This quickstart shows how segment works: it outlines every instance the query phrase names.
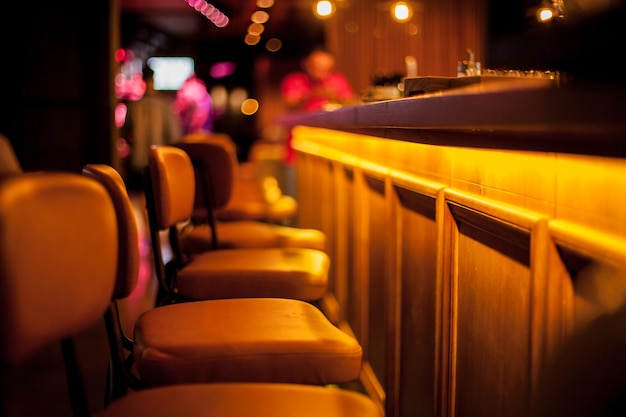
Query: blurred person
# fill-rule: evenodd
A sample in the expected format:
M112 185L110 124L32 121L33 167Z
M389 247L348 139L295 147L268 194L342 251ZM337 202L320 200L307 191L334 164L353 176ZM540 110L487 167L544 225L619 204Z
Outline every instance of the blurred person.
M309 112L327 110L333 110L344 105L355 104L359 102L357 95L345 75L335 69L335 56L322 47L316 47L307 54L301 61L301 70L286 75L281 82L281 93L284 102L291 111ZM286 141L285 168L286 177L285 193L295 197L295 173L292 168L295 158L295 154L291 145L291 134L287 135Z
M321 48L315 48L303 58L301 64L302 70L286 75L281 84L281 90L284 101L291 110L306 111L331 110L346 104L353 104L357 103L357 97L350 83L344 75L335 69L335 58L331 53Z
M213 123L214 115L214 111L212 99L208 91L205 83L193 73L183 84L177 92L174 104L174 110L179 116L182 126L184 134L193 133L199 131L207 131L212 132L214 129Z
M284 101L290 110L309 112L323 110L332 110L345 105L358 103L357 96L345 75L335 69L335 58L331 53L320 47L316 47L301 60L302 71L293 72L285 76L281 83L281 93ZM286 163L293 163L294 154L291 145L291 138L289 134L287 141Z
M145 93L139 100L128 102L126 120L121 129L121 134L128 144L129 148L129 153L125 160L126 182L129 189L134 190L143 190L143 169L148 163L148 150L151 145L171 144L179 140L182 136L182 129L181 124L172 107L172 101L166 95L154 89L154 72L150 67L146 66L143 71L142 78L145 85Z
M151 252L150 245L148 216L146 210L144 169L148 164L148 153L151 145L165 145L174 143L180 140L182 136L182 127L179 119L173 108L173 99L154 88L154 72L148 65L142 71L142 79L145 86L145 92L138 100L128 102L125 122L121 128L122 140L127 142L127 149L122 157L125 183L136 214L137 224L141 236L140 249L142 258L148 260Z

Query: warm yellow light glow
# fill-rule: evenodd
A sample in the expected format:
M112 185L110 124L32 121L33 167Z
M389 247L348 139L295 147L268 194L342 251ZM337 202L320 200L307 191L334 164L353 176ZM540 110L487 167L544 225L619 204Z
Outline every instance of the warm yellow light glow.
M255 45L259 43L260 41L260 36L261 35L248 33L245 37L244 40L244 42L248 45Z
M213 102L214 108L219 114L226 111L228 102L228 97L229 93L224 85L219 84L212 87L210 91L210 94Z
M271 52L276 52L282 48L282 42L280 39L276 38L270 38L266 43L266 49Z
M410 35L414 36L419 34L420 33L420 29L419 28L416 24L412 23L409 23L405 25L405 32Z
M412 16L412 8L408 3L400 1L393 4L391 10L392 17L397 21L404 22L410 20Z
M265 28L262 24L258 23L253 23L249 25L248 29L248 33L252 35L259 35L263 33Z
M553 12L552 9L548 8L542 8L537 11L537 17L538 21L542 22L546 22L552 20L553 16Z
M274 0L257 0L256 5L261 8L269 8L273 6L274 4Z
M265 201L269 203L275 203L279 200L282 195L282 191L280 187L276 178L272 176L268 176L262 179L262 183L263 193Z
M354 21L350 21L345 24L345 31L349 33L357 33L359 30L359 24Z
M314 14L319 18L327 18L334 14L335 10L335 5L333 1L327 0L319 0L314 4L313 9Z
M258 10L251 15L251 21L255 23L259 23L261 24L266 23L269 19L269 15L267 12Z
M229 109L234 115L238 111L240 111L243 105L244 101L248 99L248 92L244 88L240 87L236 87L231 90L229 97L229 104L228 102Z
M246 115L250 115L254 114L258 111L259 107L259 104L257 100L252 98L251 98L244 100L241 105L241 110L242 114Z

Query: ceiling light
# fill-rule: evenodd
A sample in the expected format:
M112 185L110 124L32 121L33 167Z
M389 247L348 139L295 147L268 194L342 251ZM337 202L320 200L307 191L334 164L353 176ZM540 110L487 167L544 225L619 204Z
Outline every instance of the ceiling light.
M209 3L204 0L184 0L188 5L203 15L214 24L218 27L223 27L227 26L229 22L229 18L223 13L210 3Z
M313 11L315 15L319 18L327 18L333 15L336 9L334 2L329 0L318 0L313 7Z
M391 14L394 20L401 22L405 22L411 19L413 12L412 7L408 3L401 1L394 3L391 8Z
M550 1L544 1L539 9L537 9L536 14L537 20L542 23L546 23L558 18L559 19L564 18L564 5L563 0L552 0Z

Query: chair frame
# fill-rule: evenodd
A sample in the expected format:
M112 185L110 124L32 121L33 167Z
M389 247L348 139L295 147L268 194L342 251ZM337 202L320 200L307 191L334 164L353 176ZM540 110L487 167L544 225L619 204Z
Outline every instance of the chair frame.
M188 153L192 162L196 179L196 198L201 196L207 213L205 221L209 226L211 234L212 248L215 250L219 249L220 245L215 208L216 204L215 199L215 186L212 180L213 176L211 173L212 167L201 158L195 157ZM189 146L195 146L195 142L184 142L174 145L186 151ZM198 217L191 221L198 222ZM228 193L230 198L230 193Z
M146 166L144 169L145 195L151 244L152 254L154 260L153 264L159 285L157 300L157 305L164 305L175 302L179 302L190 301L181 296L176 290L176 275L178 270L183 266L181 261L185 259L185 255L181 248L179 230L177 226L171 226L167 232L170 247L172 251L172 259L166 262L162 251L163 242L157 221L156 204L157 204L150 167Z
M124 231L113 231L112 217L119 215L115 199L111 208L100 187L85 187L84 184L72 189L71 196L88 196L92 208L85 211L87 217L82 217L82 229L95 222L87 253L87 258L80 269L68 266L77 262L62 245L54 245L53 250L64 263L52 276L58 282L82 282L82 289L72 295L86 295L78 309L54 319L58 325L51 327L33 326L35 338L30 331L14 332L15 338L9 337L0 342L2 355L1 371L6 366L19 365L31 353L47 345L61 343L72 417L91 417L89 402L74 339L75 335L104 313L108 323L113 325L119 313L113 302L107 306L109 296L121 298L133 282L127 281L123 284L110 285L121 270L133 274L126 266L135 262L119 263L115 269L116 256L126 248L115 239ZM94 413L101 416L150 416L156 411L161 415L241 415L256 416L261 409L263 415L269 415L278 407L285 406L296 415L306 401L318 411L315 415L383 417L383 410L364 394L328 388L284 383L196 383L146 389L124 395L119 391L115 399L109 398L104 408ZM75 210L85 210L85 199L79 204L70 203L51 211L52 217L42 216L38 218L53 219L53 224L63 226L76 221ZM2 274L3 288L10 288L30 270L17 268L18 274L14 277L10 268ZM28 321L20 321L21 314L10 314L17 304L12 304L7 310L7 329L20 329L23 323L30 329ZM38 206L37 210L46 210L38 196L30 200L28 208ZM30 287L41 275L30 273L25 281ZM32 302L26 311L40 313L42 307ZM53 192L46 191L46 198L57 198L58 192ZM92 274L97 280L85 281L85 274ZM29 240L20 240L19 249L25 248ZM68 291L61 285L56 285L57 292ZM73 248L79 249L77 239L72 239ZM42 308L51 313L55 304ZM68 329L61 323L60 319L67 320ZM116 331L123 328L117 325L110 327ZM311 416L310 412L305 406L304 413ZM94 291L83 291L92 286ZM3 256L12 252L3 250ZM103 267L94 269L94 263ZM42 292L45 297L49 291ZM123 340L121 331L119 340Z
M148 385L133 373L134 360L133 351L134 341L124 330L119 305L119 300L128 294L125 290L123 294L115 293L109 307L105 312L103 317L107 335L110 357L107 369L104 403L106 405L127 394L129 389L136 390L146 389ZM115 195L115 185L106 177L97 173L98 169L88 164L82 170L83 175L94 179L103 185L111 195ZM117 266L119 275L132 273L126 269L131 267L124 262ZM121 202L113 198L113 203L118 216L125 210ZM122 240L120 238L120 250L128 249ZM122 229L119 234L126 236L131 231ZM118 227L122 227L118 221Z

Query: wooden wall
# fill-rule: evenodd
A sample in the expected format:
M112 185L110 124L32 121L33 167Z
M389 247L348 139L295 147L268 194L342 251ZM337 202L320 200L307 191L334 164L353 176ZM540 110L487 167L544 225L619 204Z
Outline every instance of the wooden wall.
M335 15L327 21L326 31L328 46L337 56L337 67L345 73L352 82L355 89L360 92L368 88L371 84L373 75L397 72L406 76L405 56L412 56L416 58L418 66L418 76L456 76L456 67L457 61L466 59L468 47L474 51L476 61L483 60L487 33L485 0L424 0L417 2L410 2L414 8L413 18L405 23L399 23L392 19L390 12L391 2L384 2L373 0L353 0L338 3L346 3L346 7L338 7Z
M435 416L440 417L520 417L532 415L538 381L547 361L566 340L594 318L626 304L626 217L621 212L625 202L618 190L626 188L626 163L623 159L559 153L448 147L392 140L308 127L295 127L294 145L298 151L298 182L301 225L319 228L328 234L332 264L331 290L340 305L339 322L363 344L365 359L362 380L366 390L385 407L387 417Z
M80 171L85 164L91 162L116 163L117 152L115 148L117 136L114 120L115 98L113 80L118 67L113 59L115 49L119 43L119 5L117 0L99 2L90 9L72 1L38 9L27 3L6 3L0 8L6 21L2 38L6 58L4 96L6 105L0 120L0 131L9 138L25 170L47 169Z
M416 10L408 23L398 23L391 18L389 7L391 3L372 0L344 0L334 15L325 22L326 46L336 55L336 68L347 76L358 95L368 92L375 74L406 73L405 56L416 57L419 76L456 76L456 62L467 58L467 48L473 49L477 61L484 59L487 31L486 0L425 0L412 3ZM288 111L281 98L279 88L280 82L287 73L299 69L299 63L264 57L256 62L254 70L256 93L261 105L257 118L258 139L275 136L274 119ZM303 45L304 52L311 45Z

